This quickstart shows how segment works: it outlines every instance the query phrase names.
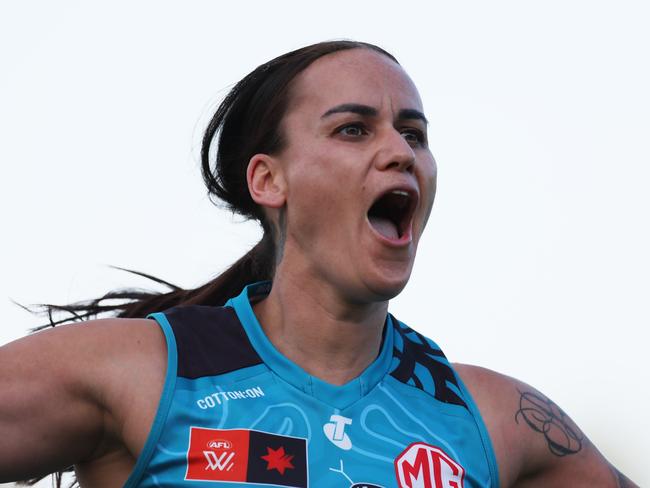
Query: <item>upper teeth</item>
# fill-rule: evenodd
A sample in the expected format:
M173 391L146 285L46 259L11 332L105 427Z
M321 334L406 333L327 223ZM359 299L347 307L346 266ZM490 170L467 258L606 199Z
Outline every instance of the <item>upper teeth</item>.
M390 193L403 196L408 196L408 192L401 190L394 190Z

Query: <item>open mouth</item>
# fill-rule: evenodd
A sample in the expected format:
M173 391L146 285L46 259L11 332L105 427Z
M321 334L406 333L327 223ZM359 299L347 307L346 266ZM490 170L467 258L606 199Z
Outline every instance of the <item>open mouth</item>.
M390 240L402 240L403 237L410 239L412 217L415 209L416 202L416 198L411 192L403 190L391 190L380 196L373 204L370 208L367 215L371 226L381 235Z

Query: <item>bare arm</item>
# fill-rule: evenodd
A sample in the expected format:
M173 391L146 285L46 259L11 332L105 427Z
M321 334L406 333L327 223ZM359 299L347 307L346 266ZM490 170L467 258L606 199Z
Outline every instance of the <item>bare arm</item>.
M120 442L124 426L114 410L120 407L120 395L128 401L128 382L122 382L125 372L132 370L134 379L138 380L138 348L146 351L152 347L139 347L142 343L155 341L154 348L160 349L160 343L153 334L159 334L156 327L150 327L150 321L99 320L84 324L63 326L21 339L0 348L0 481L13 481L42 475L101 456L112 445Z
M481 412L491 437L497 458L502 487L541 488L551 486L561 486L601 488L625 488L637 486L612 466L606 460L572 420L553 402L535 389L515 379L481 368L464 365L455 365L457 370L473 396Z

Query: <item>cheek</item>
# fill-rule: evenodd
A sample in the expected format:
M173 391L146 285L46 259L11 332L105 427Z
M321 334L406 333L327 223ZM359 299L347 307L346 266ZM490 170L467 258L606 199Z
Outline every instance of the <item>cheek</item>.
M343 188L337 183L339 179L327 169L329 168L327 161L312 160L301 163L301 167L291 172L288 181L287 214L287 232L301 240L312 239L326 243L328 235L336 234L338 229L336 224L345 213L345 207L349 205L350 191Z
M421 166L422 170L420 174L423 201L423 219L421 232L424 228L430 215L434 201L437 187L437 166L434 159L432 158Z
M430 190L430 200L431 198L430 206L432 206L435 199L436 192L437 188L437 170L434 163L433 173L431 174L429 182ZM431 208L429 208L430 212Z
M437 165L435 160L429 152L429 156L426 161L423 165L423 170L427 179L431 183L433 187L433 191L435 192L435 188L437 177Z
M302 148L294 154L289 163L287 174L288 194L288 205L294 207L297 211L301 209L314 211L314 215L329 214L339 212L347 207L356 194L353 190L354 184L348 167L345 155L340 155L326 147L321 148L316 141L310 148Z

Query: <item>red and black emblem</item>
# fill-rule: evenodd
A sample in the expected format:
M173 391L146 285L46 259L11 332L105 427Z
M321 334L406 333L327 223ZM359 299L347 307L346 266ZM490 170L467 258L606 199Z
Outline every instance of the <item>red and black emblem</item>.
M208 481L229 481L246 483L269 484L288 487L307 488L307 439L278 435L259 431L244 429L225 430L191 427L187 461L186 479Z

